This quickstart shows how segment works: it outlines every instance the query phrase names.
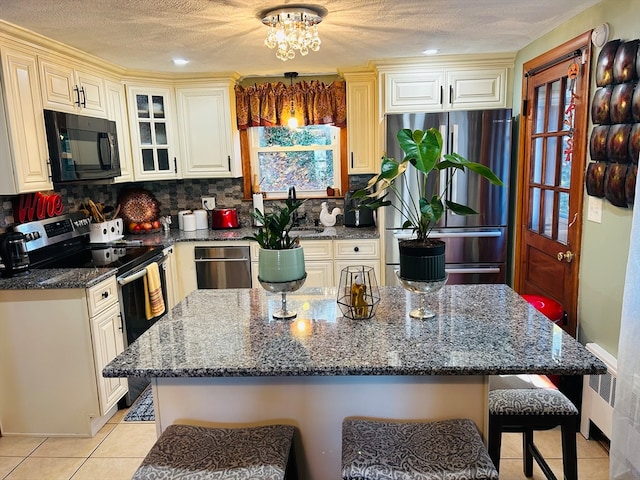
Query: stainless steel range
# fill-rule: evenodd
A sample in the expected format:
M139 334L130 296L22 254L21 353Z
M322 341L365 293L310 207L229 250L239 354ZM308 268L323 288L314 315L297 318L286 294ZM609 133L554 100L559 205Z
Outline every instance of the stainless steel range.
M90 219L80 213L73 213L52 218L30 222L15 226L14 230L24 234L31 269L58 268L88 268L109 267L117 269L117 279L119 287L119 301L123 328L124 342L126 346L132 343L163 315L147 319L145 309L144 278L146 274L146 269L153 261L160 265L160 277L164 298L166 299L165 253L163 245L144 245L139 241L121 241L97 244L89 242ZM123 402L129 407L149 383L146 378L129 378L129 392Z

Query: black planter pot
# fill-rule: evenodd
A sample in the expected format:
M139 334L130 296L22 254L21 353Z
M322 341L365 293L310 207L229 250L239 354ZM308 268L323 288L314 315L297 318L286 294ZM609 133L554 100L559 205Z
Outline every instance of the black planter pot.
M408 240L399 241L400 261L400 275L403 279L415 281L437 281L445 279L445 244L442 240L428 239L426 241Z

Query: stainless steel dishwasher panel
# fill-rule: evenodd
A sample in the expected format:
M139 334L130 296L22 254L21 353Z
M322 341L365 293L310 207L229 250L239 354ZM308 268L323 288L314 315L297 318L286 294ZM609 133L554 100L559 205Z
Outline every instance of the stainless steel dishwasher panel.
M197 282L197 289L251 288L250 249L248 246L235 246L233 247L195 247L195 255Z

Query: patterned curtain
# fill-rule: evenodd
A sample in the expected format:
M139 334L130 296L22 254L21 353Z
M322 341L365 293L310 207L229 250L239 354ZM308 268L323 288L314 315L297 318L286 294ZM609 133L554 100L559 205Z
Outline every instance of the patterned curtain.
M246 87L235 85L237 123L238 129L243 130L255 126L273 126L286 125L291 115L291 100L293 99L294 112L300 126L311 125L331 124L337 127L346 127L346 85L344 81L335 81L328 85L318 81L302 81L288 86L281 82L275 83L268 83Z

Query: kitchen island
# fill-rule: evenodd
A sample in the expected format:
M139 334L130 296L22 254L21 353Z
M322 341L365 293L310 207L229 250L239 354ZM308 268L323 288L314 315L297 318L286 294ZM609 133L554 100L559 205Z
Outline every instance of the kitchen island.
M295 425L300 433L297 453L302 477L316 480L340 477L341 421L348 416L400 419L436 419L460 417L472 419L484 434L487 426L487 375L522 373L568 374L604 374L605 365L505 285L449 285L428 297L429 305L437 317L425 321L412 319L408 314L418 297L399 287L380 287L381 301L373 319L353 320L342 317L336 303L336 289L302 289L288 296L288 305L299 314L291 321L274 320L271 313L280 306L280 296L268 294L263 289L203 290L194 291L104 369L105 377L151 376L158 433L174 422L217 425L234 425L282 422Z

